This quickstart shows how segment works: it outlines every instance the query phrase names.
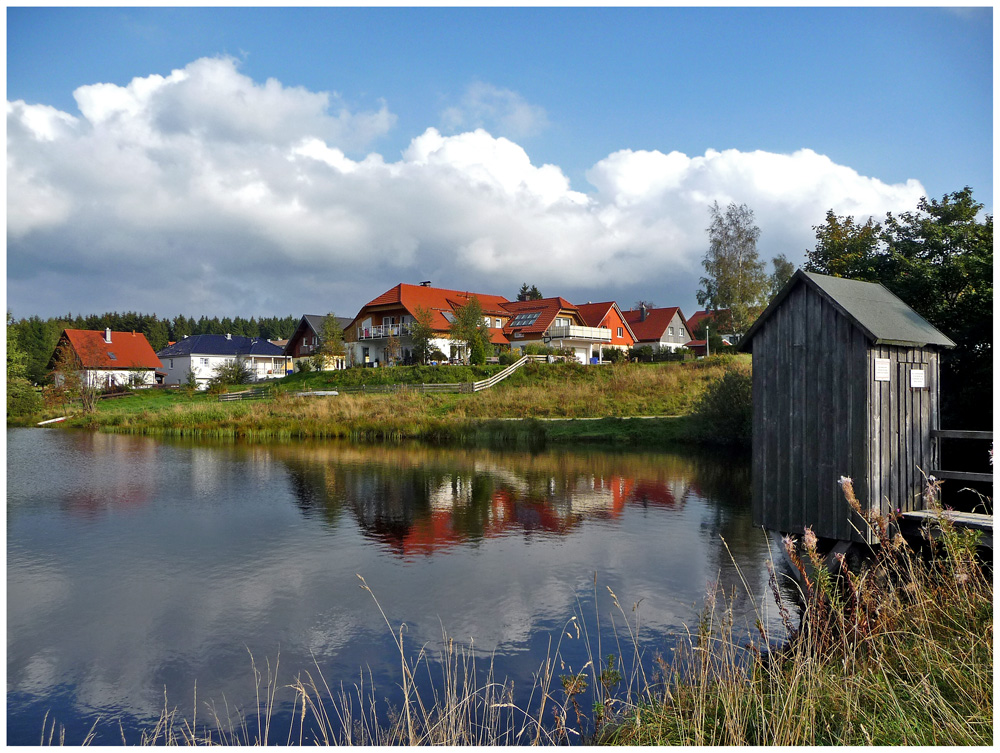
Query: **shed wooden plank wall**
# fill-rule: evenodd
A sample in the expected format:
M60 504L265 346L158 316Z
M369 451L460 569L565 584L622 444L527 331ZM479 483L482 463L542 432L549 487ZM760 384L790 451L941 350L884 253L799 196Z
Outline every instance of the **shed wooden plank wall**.
M867 381L870 376L866 336L822 297L805 285L798 285L755 335L753 346L753 522L775 530L800 534L809 525L818 536L843 540L864 539L855 532L838 481L841 476L856 478L856 493L863 506L868 500L868 434L869 418Z
M870 496L883 514L897 509L903 512L924 509L920 495L924 485L924 474L936 466L936 445L931 436L931 430L938 428L939 362L938 353L925 349L884 345L871 347L868 371L871 409L870 478ZM887 359L890 363L890 381L874 381L875 358ZM910 388L910 372L913 368L923 370L927 387L920 389Z

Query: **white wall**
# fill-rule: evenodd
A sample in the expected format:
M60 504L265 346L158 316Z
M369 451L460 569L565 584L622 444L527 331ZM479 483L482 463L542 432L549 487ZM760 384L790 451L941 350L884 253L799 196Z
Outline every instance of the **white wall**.
M215 374L216 368L232 360L234 356L189 355L161 358L166 374L164 385L186 385L189 370L193 370L200 390L207 388L208 382ZM257 381L285 376L283 357L256 357L250 356L245 358L249 363ZM268 374L269 369L272 373Z

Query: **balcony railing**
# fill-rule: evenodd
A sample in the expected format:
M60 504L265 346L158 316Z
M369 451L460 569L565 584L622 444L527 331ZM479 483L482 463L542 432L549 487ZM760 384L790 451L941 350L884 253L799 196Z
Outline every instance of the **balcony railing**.
M358 340L363 340L385 338L392 336L398 337L409 334L410 328L410 324L385 324L381 325L375 325L367 328L361 327L357 327L357 332Z
M584 340L591 341L610 342L612 338L612 331L608 328L585 327L579 326L563 326L561 327L553 327L548 330L547 336L553 339Z

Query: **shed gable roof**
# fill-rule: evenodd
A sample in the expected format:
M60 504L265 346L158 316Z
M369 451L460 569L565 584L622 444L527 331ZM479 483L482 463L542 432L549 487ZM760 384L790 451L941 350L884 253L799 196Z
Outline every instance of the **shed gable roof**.
M797 285L804 284L827 300L844 316L857 326L873 344L895 344L920 347L927 346L954 347L955 343L928 322L897 296L880 284L842 278L804 271L800 269L791 278L749 329L739 345L741 350L750 351L753 337L767 319Z

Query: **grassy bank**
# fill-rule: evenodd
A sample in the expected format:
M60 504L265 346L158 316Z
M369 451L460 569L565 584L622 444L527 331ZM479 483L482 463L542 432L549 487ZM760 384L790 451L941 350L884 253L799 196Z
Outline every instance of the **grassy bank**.
M176 436L260 439L345 438L361 441L395 441L407 439L454 443L517 443L596 441L618 444L653 444L698 439L688 418L709 384L716 383L737 359L720 357L693 362L592 367L575 364L529 364L499 385L478 393L425 393L410 389L388 394L346 393L329 397L297 397L293 394L304 390L332 390L368 385L439 383L446 379L480 379L495 367L406 367L297 374L275 382L275 398L266 401L220 402L216 396L173 390L140 390L128 397L99 402L96 413L72 415L65 425L118 432ZM31 421L72 413L75 406L53 407Z

